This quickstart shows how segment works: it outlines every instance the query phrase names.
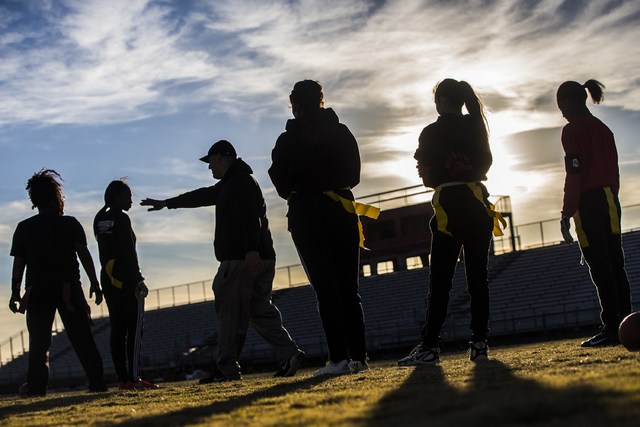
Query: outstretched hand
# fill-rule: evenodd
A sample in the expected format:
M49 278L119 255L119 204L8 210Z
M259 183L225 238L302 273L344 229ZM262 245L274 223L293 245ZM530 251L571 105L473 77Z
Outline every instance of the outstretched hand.
M140 204L142 206L152 206L147 210L149 211L153 211L160 210L166 207L166 203L164 200L160 200L152 199L147 198L147 199L142 200Z

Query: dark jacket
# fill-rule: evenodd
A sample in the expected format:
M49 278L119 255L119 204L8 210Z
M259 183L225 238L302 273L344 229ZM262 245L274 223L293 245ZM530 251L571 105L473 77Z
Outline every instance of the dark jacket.
M252 251L258 251L262 259L275 260L275 252L266 214L266 206L262 192L258 183L251 175L254 171L239 157L231 165L221 180L214 186L198 189L166 200L168 209L183 208L191 208L216 205L216 222L214 242L215 257L220 261L237 260L244 260L247 252Z
M110 210L104 211L100 211L96 216L94 220L94 234L98 243L100 262L104 270L108 263L112 261L112 277L121 282L134 285L144 280L139 267L138 259L136 249L136 237L131 226L131 222L129 216L125 213L119 210Z
M288 120L285 132L280 135L272 152L272 165L269 170L270 177L280 197L287 199L294 191L299 193L331 191L354 188L359 182L361 166L359 152L356 140L347 127L341 123L333 110L321 108L319 112L317 131L317 141L312 143L305 140L300 119Z
M468 115L446 113L438 117L437 121L424 128L419 138L419 146L414 155L419 164L428 168L428 176L423 176L423 181L426 186L434 188L448 182L475 182L487 180L487 173L492 163L492 156L487 142L483 140L484 124L480 121Z

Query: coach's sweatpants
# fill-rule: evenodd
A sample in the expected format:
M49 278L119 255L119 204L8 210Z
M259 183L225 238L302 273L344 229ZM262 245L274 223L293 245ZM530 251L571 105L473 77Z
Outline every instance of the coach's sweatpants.
M103 378L103 362L92 335L87 312L87 305L81 285L78 283L65 286L52 285L57 291L40 292L35 288L30 293L27 311L27 325L29 332L29 352L28 373L29 395L45 395L49 378L49 352L52 336L52 326L57 309L68 337L89 380L89 391L108 391Z
M213 282L213 289L215 297L215 308L218 321L218 336L219 354L217 362L217 367L224 376L230 379L239 379L241 374L238 360L245 342L249 323L253 326L257 333L272 346L275 351L280 365L292 357L300 350L283 325L281 313L271 300L272 285L275 274L275 260L262 260L264 265L263 270L260 274L256 275L251 274L248 269L244 268L245 260L222 261Z
M136 381L140 380L140 363L141 347L143 331L144 299L137 300L135 289L138 284L124 283L121 289L113 286L107 273L103 271L101 279L105 299L108 306L111 329L110 340L111 356L119 382Z
M487 215L485 206L476 197L467 185L456 185L441 189L438 202L446 216L436 213L430 221L430 227L432 232L429 287L425 325L422 332L422 345L429 347L437 347L441 330L445 322L454 275L461 249L463 249L468 292L471 298L471 321L470 328L473 332L471 339L474 342L484 341L489 330L488 326L490 307L488 280L488 259L494 220Z
M576 230L583 255L589 267L592 280L597 289L601 307L601 321L606 331L617 335L618 328L622 319L632 312L630 285L625 269L625 262L621 239L621 209L618 197L608 187L589 190L581 194L578 212L574 217L576 224Z

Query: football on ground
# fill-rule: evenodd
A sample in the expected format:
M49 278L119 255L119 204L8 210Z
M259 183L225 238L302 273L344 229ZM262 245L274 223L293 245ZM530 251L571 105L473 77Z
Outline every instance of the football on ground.
M634 350L640 350L640 312L636 312L627 316L621 323L619 330L619 337L620 341L624 347L631 351Z
M22 396L27 394L29 390L29 386L28 383L25 383L21 385L18 392L19 395Z

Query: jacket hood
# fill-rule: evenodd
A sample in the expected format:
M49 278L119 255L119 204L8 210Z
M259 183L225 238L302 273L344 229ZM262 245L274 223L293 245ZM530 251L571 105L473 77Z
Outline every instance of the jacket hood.
M223 181L227 179L234 174L238 172L244 172L249 174L253 174L252 168L241 158L237 158L229 167L221 181Z

